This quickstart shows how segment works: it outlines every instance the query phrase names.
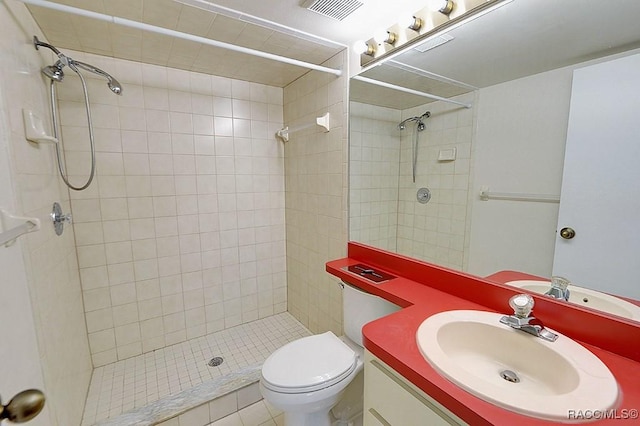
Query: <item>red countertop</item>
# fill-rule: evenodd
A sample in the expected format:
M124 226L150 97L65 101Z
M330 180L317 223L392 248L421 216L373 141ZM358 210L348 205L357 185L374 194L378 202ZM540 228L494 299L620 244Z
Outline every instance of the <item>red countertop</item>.
M557 423L521 415L486 402L463 390L436 372L419 352L415 336L418 327L427 317L443 311L461 309L471 309L505 313L510 313L508 302L510 297L522 291L502 284L374 248L362 244L349 242L348 257L328 262L326 266L327 272L353 285L401 306L402 310L363 326L363 338L365 347L411 382L442 404L470 425L549 425ZM619 402L614 408L620 417L640 408L640 324L610 316L533 294L535 301L534 314L549 327L581 343L605 363L617 379L620 390ZM360 262L398 277L378 284L343 269ZM597 420L588 423L595 425L640 424L640 419Z

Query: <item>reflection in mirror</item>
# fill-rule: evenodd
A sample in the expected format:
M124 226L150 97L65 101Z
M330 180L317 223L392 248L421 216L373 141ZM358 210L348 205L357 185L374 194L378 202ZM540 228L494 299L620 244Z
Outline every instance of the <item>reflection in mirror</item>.
M498 271L514 270L549 279L553 272L559 204L552 199L560 195L574 70L602 62L640 53L640 35L633 17L640 16L640 2L626 2L624 12L603 9L595 0L569 0L563 3L564 14L541 7L538 0L518 0L447 33L450 40L429 49L420 49L420 44L387 62L366 71L363 77L410 89L408 93L352 79L350 89L350 239L481 276L488 276ZM543 196L541 201L480 200L480 189L486 185L494 192ZM430 110L424 131L418 132L417 121L409 121L403 131L397 127L401 121L421 115ZM604 282L574 284L609 294L614 290ZM472 109L419 95L415 91L472 104ZM418 202L417 191L427 187L433 197L425 204ZM640 289L636 286L623 296L627 299L640 299ZM416 182L412 180L413 153L416 157Z
M463 269L463 262L468 203L473 110L440 102L400 110L351 101L350 107L350 239L457 269ZM408 118L422 116L427 110L431 116L424 120L424 131L419 131L418 121L407 121L404 131L399 129L399 123ZM421 188L428 188L433 196L426 204L418 203L417 192ZM453 151L455 159L438 160L439 155ZM416 182L413 182L413 156L416 152ZM474 95L469 93L458 98L473 102Z

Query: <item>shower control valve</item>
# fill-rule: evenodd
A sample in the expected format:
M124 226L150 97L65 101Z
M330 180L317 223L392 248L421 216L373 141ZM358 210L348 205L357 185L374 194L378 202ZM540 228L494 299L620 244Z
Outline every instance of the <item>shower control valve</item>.
M64 228L64 223L71 223L72 219L71 214L63 214L62 209L59 203L54 202L51 214L50 215L54 225L55 231L57 235L62 235Z

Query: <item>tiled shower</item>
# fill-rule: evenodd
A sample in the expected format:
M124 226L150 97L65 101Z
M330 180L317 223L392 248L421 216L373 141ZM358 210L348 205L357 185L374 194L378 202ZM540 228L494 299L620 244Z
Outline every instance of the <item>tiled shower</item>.
M109 92L101 79L90 80L96 137L97 179L87 191L70 193L91 355L96 367L278 313L286 311L286 265L285 254L283 145L272 136L283 124L282 89L274 87L157 66L72 52L71 56L90 63L100 62L104 69L119 70L118 78L124 85L123 95L118 97ZM78 181L86 180L88 149L82 94L69 88L81 86L71 79L58 87L62 129L70 175Z
M470 186L473 126L473 110L440 102L435 102L402 110L351 101L350 142L351 146L350 193L350 228L352 239L441 265L463 270L466 266L468 256L471 196ZM416 182L412 177L412 147L415 125L409 122L401 132L397 127L400 120L424 114L428 109L432 115L424 121L426 130L419 132ZM416 200L417 189L425 187L431 191L431 198L425 205ZM455 149L455 161L439 160L440 152ZM455 97L462 102L472 101L475 95L472 93Z

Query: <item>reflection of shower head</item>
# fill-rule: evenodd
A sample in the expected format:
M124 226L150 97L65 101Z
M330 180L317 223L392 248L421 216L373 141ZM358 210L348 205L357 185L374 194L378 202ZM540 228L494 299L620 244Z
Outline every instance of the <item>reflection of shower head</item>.
M417 129L418 131L422 131L425 129L425 125L423 121L423 119L431 117L430 116L430 112L426 111L423 115L419 116L413 117L408 118L399 123L397 127L400 130L405 130L406 126L404 125L408 122L417 122Z

